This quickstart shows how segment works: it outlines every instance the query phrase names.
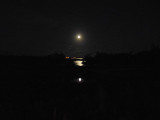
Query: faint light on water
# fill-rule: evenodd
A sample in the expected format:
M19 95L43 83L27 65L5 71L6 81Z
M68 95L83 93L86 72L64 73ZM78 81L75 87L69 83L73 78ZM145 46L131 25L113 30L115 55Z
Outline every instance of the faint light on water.
M75 79L74 80L73 82L77 83L81 83L79 84L84 83L87 81L81 77L79 77Z
M83 80L80 76L79 78L75 79L75 82L82 83L84 82L84 78Z
M78 78L78 81L81 82L82 82L82 78Z

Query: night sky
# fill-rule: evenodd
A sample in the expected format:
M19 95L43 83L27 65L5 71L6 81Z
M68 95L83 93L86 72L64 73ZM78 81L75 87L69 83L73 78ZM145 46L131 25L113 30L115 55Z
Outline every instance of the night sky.
M46 55L51 54L57 52L62 52L69 56L82 56L90 53L92 54L98 51L110 53L136 52L144 50L149 50L152 43L160 46L159 33L159 14L158 10L159 6L158 3L148 2L120 2L113 1L103 2L90 0L84 2L82 1L76 1L72 2L66 1L58 1L60 2L51 1L35 2L26 0L22 0L18 2L6 1L0 4L1 11L0 34L0 53L3 54L26 55ZM83 38L82 41L76 41L74 37L78 34L81 34Z

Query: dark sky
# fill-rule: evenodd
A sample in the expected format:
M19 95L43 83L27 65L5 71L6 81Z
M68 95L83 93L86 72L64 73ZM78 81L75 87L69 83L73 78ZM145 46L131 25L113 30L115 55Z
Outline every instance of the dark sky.
M106 2L94 1L93 0L69 2L69 1L64 2L59 0L59 2L51 1L35 2L26 0L22 0L18 2L11 1L6 1L0 4L1 11L0 34L0 53L3 54L30 55L46 55L57 52L64 52L68 56L82 56L89 53L95 53L96 51L100 51L110 53L125 52L129 52L131 51L136 52L150 49L151 44L154 43L157 45L160 45L159 34L159 20L158 3L148 2L148 3L141 1L137 2L124 2L120 1L118 2L110 0ZM83 41L79 42L75 41L75 36L79 33L83 36Z

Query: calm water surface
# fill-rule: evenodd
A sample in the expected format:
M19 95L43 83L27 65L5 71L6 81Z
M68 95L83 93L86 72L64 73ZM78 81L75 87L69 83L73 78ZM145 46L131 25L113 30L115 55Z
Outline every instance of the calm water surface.
M128 120L134 118L137 120L138 118L151 119L149 114L149 112L152 116L155 109L159 105L159 101L154 101L154 97L158 96L159 93L157 89L152 87L150 82L142 81L142 76L135 76L136 72L132 71L111 71L103 70L103 73L96 68L90 69L84 66L83 62L83 58L72 60L76 67L72 67L62 72L58 71L54 74L50 71L43 73L30 74L28 73L24 74L10 75L5 75L6 79L1 82L5 94L0 96L4 98L2 107L1 107L4 112L6 110L7 115L12 118L14 117L16 118L25 116L28 120L33 118L37 119L40 118L54 120L100 120L104 119L113 120ZM13 81L13 77L15 80Z

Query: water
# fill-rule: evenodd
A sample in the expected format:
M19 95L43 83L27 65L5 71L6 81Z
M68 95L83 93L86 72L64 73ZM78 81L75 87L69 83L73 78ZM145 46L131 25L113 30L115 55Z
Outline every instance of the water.
M32 69L28 69L29 73L23 71L18 74L8 74L2 77L1 82L2 87L5 94L1 94L2 102L1 109L7 113L7 117L14 118L19 118L36 119L41 118L45 119L58 120L56 119L63 120L65 119L70 120L88 120L92 119L96 120L107 119L123 119L125 120L135 118L135 119L142 118L149 118L149 116L158 105L158 101L154 101L154 97L158 96L159 93L157 88L151 87L149 86L153 86L151 82L147 82L148 77L135 75L137 71L126 70L120 71L115 69L111 71L109 70L103 69L103 72L94 68L91 69L84 66L82 57L81 59L76 59L73 61L77 67L65 67L67 68L54 67L51 69L40 69L46 71L40 72L35 71ZM137 72L142 75L140 72L144 72L142 71Z

